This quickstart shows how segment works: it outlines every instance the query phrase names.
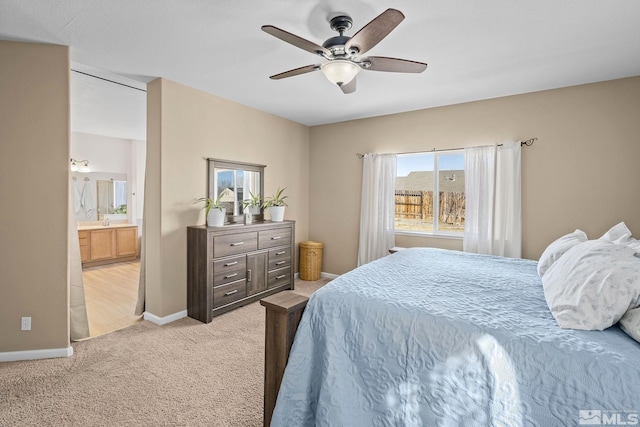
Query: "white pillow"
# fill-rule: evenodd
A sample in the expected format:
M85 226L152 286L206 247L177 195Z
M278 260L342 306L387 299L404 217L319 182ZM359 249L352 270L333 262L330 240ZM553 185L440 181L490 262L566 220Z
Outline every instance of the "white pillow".
M624 222L620 222L620 223L614 226L605 233L600 239L603 240L607 240L619 244L623 244L630 240L632 235L631 231L629 230Z
M582 243L570 249L547 270L542 279L546 301L560 327L570 329L603 330L618 322L629 309L637 307L640 303L640 258L634 256L635 252L632 248L599 239Z
M632 237L631 231L629 230L624 222L621 222L613 227L604 234L600 239L607 240L614 242L614 243L626 245L632 248L637 252L640 252L640 241Z
M626 243L625 241L625 245L628 246L633 249L636 253L640 253L640 240L634 239L635 238L630 238Z
M640 308L636 308L630 310L626 312L620 320L619 325L622 330L634 339L640 343Z
M542 277L551 265L563 255L566 251L579 244L587 241L588 237L582 230L577 229L572 233L570 233L559 238L554 241L545 249L540 258L537 266L537 270L540 277Z

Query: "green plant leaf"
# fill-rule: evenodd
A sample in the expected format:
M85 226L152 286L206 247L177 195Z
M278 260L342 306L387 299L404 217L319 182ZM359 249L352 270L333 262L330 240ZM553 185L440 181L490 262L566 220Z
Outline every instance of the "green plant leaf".
M262 203L263 208L267 208L273 206L288 206L284 200L289 196L284 196L282 195L286 187L282 188L278 187L276 191L271 197L267 198L263 204Z
M258 195L254 195L251 191L249 191L250 197L249 199L244 199L242 203L243 205L243 209L251 208L253 207L257 207L261 205L260 197L259 193Z

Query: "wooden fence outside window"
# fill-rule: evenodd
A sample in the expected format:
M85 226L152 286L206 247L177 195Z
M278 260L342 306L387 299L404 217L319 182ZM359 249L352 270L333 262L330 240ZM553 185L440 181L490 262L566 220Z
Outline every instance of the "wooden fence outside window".
M395 217L398 219L412 219L424 221L433 221L433 191L425 191L395 190ZM465 197L464 192L439 192L439 203L438 222L442 224L460 225L464 224L465 210Z

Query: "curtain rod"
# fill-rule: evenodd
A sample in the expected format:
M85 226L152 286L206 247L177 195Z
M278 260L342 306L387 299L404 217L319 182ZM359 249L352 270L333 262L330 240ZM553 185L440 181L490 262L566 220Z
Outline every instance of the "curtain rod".
M112 80L97 76L84 72L73 69L71 69L71 71L88 76L98 79L102 80L116 84L130 88L144 92L148 92L146 90L142 89L122 83Z
M433 149L428 151L415 151L411 152L393 153L396 154L413 154L426 153L437 152L450 151L463 150L464 148L437 149ZM524 141L520 141L521 146L532 146L538 138L534 137ZM366 154L356 153L356 156L361 159L365 157ZM499 144L496 146L503 146L503 144Z

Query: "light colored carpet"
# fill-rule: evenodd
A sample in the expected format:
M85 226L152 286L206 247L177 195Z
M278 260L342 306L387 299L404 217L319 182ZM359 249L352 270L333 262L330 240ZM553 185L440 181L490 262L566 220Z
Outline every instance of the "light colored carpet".
M73 344L74 354L71 358L0 363L0 426L29 426L262 426L263 408L264 343L265 311L258 301L217 317L209 325L187 317L164 326L145 321L113 333ZM328 278L313 282L296 280L296 292L307 295L327 283Z

